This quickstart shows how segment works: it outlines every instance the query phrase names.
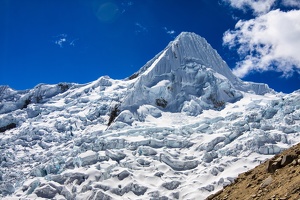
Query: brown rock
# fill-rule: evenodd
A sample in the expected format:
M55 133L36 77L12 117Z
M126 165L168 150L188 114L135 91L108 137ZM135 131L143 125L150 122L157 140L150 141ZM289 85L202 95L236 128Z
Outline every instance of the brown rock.
M267 164L267 172L270 173L274 173L277 169L281 168L281 162L275 162L271 160L269 160Z
M273 161L275 162L280 162L281 163L283 157L281 156L279 157L278 158Z
M290 155L284 155L281 162L281 166L283 167L287 165L293 161L294 160L294 156Z

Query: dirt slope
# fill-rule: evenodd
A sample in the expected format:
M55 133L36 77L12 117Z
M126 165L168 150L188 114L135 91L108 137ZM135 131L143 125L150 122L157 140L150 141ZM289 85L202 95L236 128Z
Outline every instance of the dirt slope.
M227 186L222 190L208 197L207 200L232 200L236 199L247 200L259 200L257 199L266 200L288 200L300 199L300 143L284 151L280 154L275 156L271 159L265 162L251 170L247 172L243 173L239 175L235 182Z

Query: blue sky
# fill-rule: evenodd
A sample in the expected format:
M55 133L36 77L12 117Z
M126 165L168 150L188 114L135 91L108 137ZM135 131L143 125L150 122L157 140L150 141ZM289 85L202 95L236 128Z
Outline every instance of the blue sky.
M39 83L55 84L61 82L86 83L95 80L101 76L106 75L116 79L123 79L134 73L159 52L182 31L194 32L205 38L218 52L239 77L246 81L264 82L277 91L290 92L300 88L299 63L300 57L296 53L285 51L280 54L280 47L299 49L300 39L297 30L288 29L295 35L289 35L281 40L281 33L273 37L260 37L258 29L249 31L249 27L261 26L272 27L274 19L280 22L281 19L295 23L294 19L298 17L300 5L296 0L266 0L265 5L256 5L254 0L224 0L114 0L0 0L0 85L6 85L19 90L32 88ZM250 35L253 40L245 40L246 35ZM292 36L296 37L295 41L286 40ZM266 28L264 36L271 32ZM240 27L236 26L239 21ZM266 7L267 3L271 7Z

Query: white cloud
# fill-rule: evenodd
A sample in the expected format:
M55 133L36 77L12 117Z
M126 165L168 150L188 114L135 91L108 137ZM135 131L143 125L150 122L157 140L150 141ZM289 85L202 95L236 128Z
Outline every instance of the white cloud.
M163 27L163 28L167 34L170 34L168 35L174 36L175 33L177 33L173 30L169 30L167 27Z
M167 31L167 35L168 34L172 35L175 34L175 31L173 30L169 30L171 31Z
M61 34L55 37L58 38L53 42L62 48L64 44L67 40L66 37L67 39L67 35L65 34Z
M64 43L66 42L66 39L64 38L62 38L54 42L62 48Z
M263 71L274 70L283 73L283 76L287 77L291 75L296 71L300 72L300 56L299 52L300 46L300 10L294 10L286 12L275 10L266 14L247 21L240 20L236 25L234 30L229 30L224 33L223 40L224 45L227 45L231 48L237 48L239 55L244 58L242 59L233 70L234 74L239 77L243 77L254 71Z
M264 14L270 11L276 0L222 0L227 3L228 3L233 7L245 11L250 8L252 11L253 9L254 14L259 15Z
M283 2L283 5L287 6L296 7L300 8L300 0L283 0L282 4Z

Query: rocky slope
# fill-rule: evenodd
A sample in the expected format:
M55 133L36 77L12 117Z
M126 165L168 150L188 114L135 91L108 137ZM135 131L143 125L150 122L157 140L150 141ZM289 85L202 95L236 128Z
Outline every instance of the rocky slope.
M297 144L261 164L253 169L239 175L234 181L234 182L218 192L208 197L207 200L227 200L231 199L256 200L264 200L268 199L273 200L278 200L276 199L285 200L289 199L291 200L295 200L300 198L300 175L300 144Z

